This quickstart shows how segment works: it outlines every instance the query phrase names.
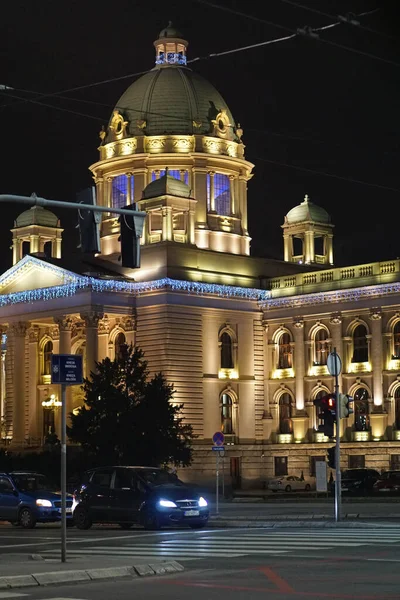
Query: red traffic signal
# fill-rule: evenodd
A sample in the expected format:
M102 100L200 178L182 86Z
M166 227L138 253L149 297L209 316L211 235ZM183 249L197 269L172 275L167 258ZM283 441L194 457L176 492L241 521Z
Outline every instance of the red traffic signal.
M335 415L336 413L336 399L335 394L331 393L333 394L328 394L320 398L314 400L313 403L314 405L319 407L322 410L327 410L331 412L331 414Z

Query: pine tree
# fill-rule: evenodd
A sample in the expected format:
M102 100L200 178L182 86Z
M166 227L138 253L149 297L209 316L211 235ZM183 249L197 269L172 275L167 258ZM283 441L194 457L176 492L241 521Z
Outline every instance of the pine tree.
M169 463L186 466L190 464L192 459L191 443L193 438L192 426L184 422L181 414L183 405L174 404L173 397L175 392L172 385L168 384L162 373L158 373L150 379L146 361L142 350L127 345L122 347L121 354L112 361L108 358L96 364L96 372L91 373L91 379L84 379L85 404L70 416L72 424L66 429L70 440L80 444L85 452L99 465L121 464L130 465L147 465L154 466Z

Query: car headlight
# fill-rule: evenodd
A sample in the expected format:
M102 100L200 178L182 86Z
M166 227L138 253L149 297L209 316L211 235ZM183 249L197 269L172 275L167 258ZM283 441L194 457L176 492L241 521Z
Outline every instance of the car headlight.
M159 505L166 508L177 508L177 506L174 501L166 500L161 499L160 501L159 499Z
M46 499L37 499L36 501L36 505L38 506L47 507L52 507L52 502Z
M208 504L206 500L204 499L206 498L200 497L198 501L198 506L200 507L204 507L208 506Z

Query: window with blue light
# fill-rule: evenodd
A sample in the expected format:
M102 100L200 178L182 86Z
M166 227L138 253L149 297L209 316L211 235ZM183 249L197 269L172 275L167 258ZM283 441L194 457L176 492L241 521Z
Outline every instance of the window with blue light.
M209 173L208 172L206 177L207 191L207 208L209 212L211 209L211 177Z
M230 181L228 176L217 172L214 176L214 186L215 210L217 214L226 216L230 215Z
M181 174L180 170L169 169L168 171L168 175L178 180L181 180ZM184 173L184 180L183 178L184 183L188 185L189 178L189 174L187 170ZM153 182L156 178L156 173L154 170L152 173L152 180ZM164 176L165 174L165 169L161 170L160 171L160 177Z
M113 178L112 183L112 207L117 208L121 208L128 204L129 200L128 195L128 177L125 175L120 175ZM133 198L134 188L134 179L135 178L131 177L131 192Z

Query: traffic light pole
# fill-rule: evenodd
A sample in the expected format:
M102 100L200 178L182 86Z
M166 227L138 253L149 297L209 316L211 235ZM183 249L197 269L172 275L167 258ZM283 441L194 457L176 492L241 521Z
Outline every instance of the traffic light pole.
M333 365L335 365L334 372L335 381L336 415L336 438L335 467L336 472L335 493L335 521L338 522L341 520L341 482L340 459L340 413L339 384L338 378L339 372L338 366L339 362L337 359L336 347L333 351L335 358Z

